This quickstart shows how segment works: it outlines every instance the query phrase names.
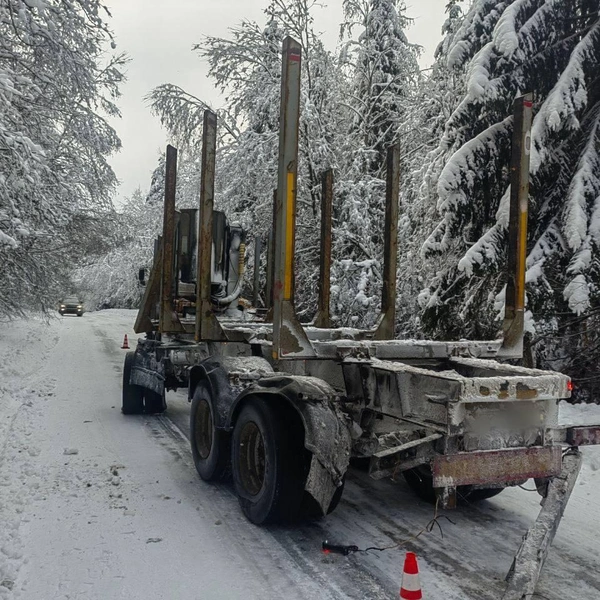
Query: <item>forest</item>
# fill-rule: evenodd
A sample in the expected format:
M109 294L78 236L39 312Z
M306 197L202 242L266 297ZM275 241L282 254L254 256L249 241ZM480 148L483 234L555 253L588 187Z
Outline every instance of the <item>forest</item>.
M512 106L517 95L534 93L527 256L526 356L531 365L563 371L573 377L575 397L584 401L600 397L600 66L599 0L450 0L439 4L446 18L432 68L421 69L420 47L410 42L411 23L404 0L344 0L337 48L324 47L314 16L316 0L264 0L264 20L233 23L227 38L200 35L192 51L209 65L212 84L222 93L223 103L213 108L219 116L216 205L248 230L249 249L257 236L265 241L272 224L272 200L276 177L282 40L289 34L301 43L303 60L296 252L296 310L306 322L315 314L318 268L321 176L328 168L334 171L332 318L335 326L371 327L378 312L382 282L385 156L388 145L400 143L401 173L397 317L396 334L404 338L465 339L496 338L501 330L505 288ZM72 286L84 296L88 309L136 308L142 295L136 272L151 265L154 239L161 229L165 160L159 159L147 189L136 191L117 211L113 202L117 181L107 159L120 148L119 135L107 118L119 115L118 100L127 65L127 55L115 53L109 13L100 0L1 0L0 17L0 319L53 310L62 290ZM197 207L202 116L209 103L168 82L148 92L146 105L169 132L171 142L179 148L178 206ZM248 298L254 259L248 252Z

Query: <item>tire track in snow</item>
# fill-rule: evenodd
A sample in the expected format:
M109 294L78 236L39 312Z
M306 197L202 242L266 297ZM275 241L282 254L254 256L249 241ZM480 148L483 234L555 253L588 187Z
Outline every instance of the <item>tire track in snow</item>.
M426 534L396 550L381 554L354 555L347 558L335 557L335 568L326 575L337 579L339 585L351 598L397 598L404 550L416 551L421 561L422 578L433 597L481 600L497 600L505 588L504 578L523 535L533 522L514 510L511 502L508 508L491 500L446 513L457 525L441 522L445 533L444 540L435 534ZM300 570L310 574L314 561L312 557L324 539L345 543L355 543L362 547L373 545L388 546L412 536L433 517L431 506L418 500L403 482L372 481L367 473L351 469L342 501L336 512L319 522L302 524L295 528L275 530L269 532L294 559ZM551 600L558 599L557 590L563 590L566 582L582 570L567 549L552 547L547 571L553 571L556 564L557 573L548 578L546 585L543 577L540 587ZM170 429L175 427L182 444L182 456L188 457L190 470L195 474L187 436L188 402L177 396L169 399L169 409L160 419L167 421ZM226 488L227 502L237 504L232 488ZM593 590L594 568L590 560L591 569L584 578L591 581ZM360 590L361 595L352 596L353 590ZM525 492L517 490L522 502Z
M357 543L360 547L393 545L397 540L410 538L433 517L432 507L416 500L411 491L404 489L403 497L397 498L399 485L373 481L365 474L351 469L340 505L334 513L321 521L309 522L289 528L263 528L271 533L304 573L312 573L317 563L313 556L323 556L318 552L324 538L341 543ZM379 599L396 598L401 580L403 554L405 550L417 551L419 555L434 567L437 574L445 574L453 583L452 587L461 593L455 597L462 600L466 597L482 600L494 600L499 597L501 587L497 581L483 583L482 574L448 553L447 549L439 546L439 538L428 534L418 539L420 543L408 543L401 548L382 554L359 554L331 559L334 567L327 570L326 577L331 578L352 598ZM179 403L170 399L168 412L159 417L168 430L176 430L176 435L184 444L183 455L189 458L190 469L195 470L190 454L186 412ZM229 499L237 504L236 497L231 488L226 488ZM408 512L415 517L407 522L401 519Z
M287 573L290 587L283 590L273 589L277 593L285 592L285 597L290 597L291 590L302 586L307 577L314 582L314 589L302 594L299 598L313 597L335 600L355 599L370 600L386 600L397 597L397 593L391 594L367 572L357 568L348 557L327 557L320 552L322 530L316 525L306 525L294 528L274 526L259 528L246 521L239 510L237 499L231 487L225 484L202 484L213 490L209 509L221 520L234 544L242 540L240 556L245 560L251 560L254 566L265 578L274 563ZM147 425L159 439L157 424L170 441L165 443L195 475L196 471L189 450L189 441L178 425L165 414L148 418ZM294 576L294 569L301 573L302 577ZM335 570L330 569L330 565L335 565ZM236 515L232 520L232 513Z

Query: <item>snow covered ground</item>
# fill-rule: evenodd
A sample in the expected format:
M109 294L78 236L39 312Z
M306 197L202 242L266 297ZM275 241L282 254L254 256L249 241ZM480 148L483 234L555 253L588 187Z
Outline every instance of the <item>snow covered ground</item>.
M243 519L230 486L205 484L196 476L186 438L189 407L183 394L169 394L169 411L162 417L124 417L120 412L120 384L124 350L119 349L125 332L133 339L134 311L108 311L52 320L49 325L37 320L4 324L0 336L0 600L130 600L305 599L397 599L405 548L418 553L425 596L428 600L492 600L501 597L502 580L523 534L539 510L538 494L511 488L489 502L448 513L454 524L442 522L444 537L433 531L410 541L402 549L344 557L321 554L321 540L361 546L386 546L413 537L432 517L431 507L416 500L403 482L373 482L361 471L351 471L341 505L334 514L324 520L291 528L257 528ZM600 519L597 512L600 493L600 448L587 448L581 474L542 576L538 591L550 600L566 598L600 598ZM563 421L600 422L600 406L562 406Z

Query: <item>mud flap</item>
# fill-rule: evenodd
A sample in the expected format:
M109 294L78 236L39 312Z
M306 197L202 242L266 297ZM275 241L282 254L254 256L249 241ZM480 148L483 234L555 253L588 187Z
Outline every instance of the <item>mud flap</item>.
M502 600L524 600L533 596L541 571L581 468L582 456L579 451L573 450L564 456L561 473L549 481L546 496L542 501L542 508L535 523L528 531L514 559L510 570L506 578L508 584Z
M327 514L331 501L336 490L342 484L344 475L349 465L351 442L350 432L344 415L333 406L328 403L312 403L306 402L295 405L302 417L305 427L305 446L312 454L311 466L304 489L312 496L319 505L324 514Z
M162 396L165 390L165 361L156 359L155 348L153 343L139 342L135 352L135 356L131 371L130 383L142 387Z
M317 457L313 455L309 472L305 486L305 491L307 491L318 504L323 514L327 514L328 509L331 503L333 497L338 486L334 482L334 480L329 472L321 463Z

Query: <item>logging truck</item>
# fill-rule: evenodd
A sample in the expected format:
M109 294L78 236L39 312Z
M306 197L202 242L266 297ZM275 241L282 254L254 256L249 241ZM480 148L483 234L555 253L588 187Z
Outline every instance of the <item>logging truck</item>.
M163 234L156 244L154 265L147 278L140 272L145 288L134 331L144 335L124 360L122 413L163 413L167 408L165 391L186 388L190 404L190 448L199 476L207 482L231 477L243 513L252 523L290 522L304 515L325 515L334 510L342 495L351 458L363 459L374 479L402 476L417 495L444 508L489 498L532 477L544 502L542 511L521 545L508 578L505 600L520 599L533 592L542 565L582 464L578 446L600 442L600 427L558 427L558 401L570 397L570 379L563 374L508 364L523 355L529 156L532 107L531 94L515 99L506 298L502 337L485 341L420 341L395 339L400 159L397 144L388 149L381 312L375 328L367 330L331 327L330 284L333 172L324 173L322 190L318 311L312 323L301 323L294 309L294 265L301 55L299 43L287 37L283 49L279 156L272 239L267 252L265 306L257 307L241 300L247 232L213 208L217 116L206 110L203 125L200 198L198 210L175 210L177 149L167 147ZM262 264L255 262L255 290Z

